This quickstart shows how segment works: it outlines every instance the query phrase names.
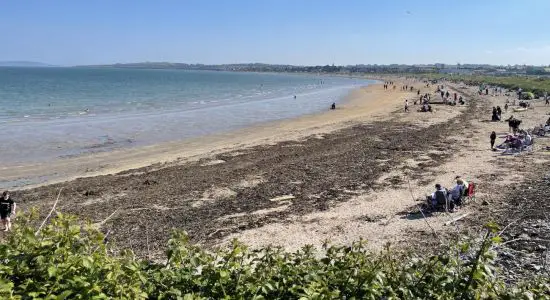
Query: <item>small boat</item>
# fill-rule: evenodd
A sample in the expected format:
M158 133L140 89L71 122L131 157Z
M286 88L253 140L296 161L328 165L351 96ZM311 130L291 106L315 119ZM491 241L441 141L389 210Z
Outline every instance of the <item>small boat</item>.
M526 108L521 107L519 108L515 108L513 109L515 113L516 112L520 112L525 111L528 109Z

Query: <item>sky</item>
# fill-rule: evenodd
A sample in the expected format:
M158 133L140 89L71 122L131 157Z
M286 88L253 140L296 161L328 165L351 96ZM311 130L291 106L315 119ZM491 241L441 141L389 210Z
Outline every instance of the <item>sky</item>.
M385 64L472 63L550 65L550 0L472 0L450 1L418 0L414 1L396 0L387 1L357 0L160 0L153 1L101 0L76 1L72 0L0 0L0 61L33 61L65 66L156 61L211 64L256 62L276 64L311 65Z

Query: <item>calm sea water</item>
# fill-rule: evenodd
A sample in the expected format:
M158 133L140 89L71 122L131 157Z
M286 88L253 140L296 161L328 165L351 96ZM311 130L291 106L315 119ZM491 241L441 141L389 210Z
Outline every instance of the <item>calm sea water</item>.
M274 74L168 70L103 69L81 68L0 68L0 150L1 162L5 163L42 161L89 153L177 140L231 130L263 122L294 117L326 110L332 102L338 102L352 89L370 82L347 78Z

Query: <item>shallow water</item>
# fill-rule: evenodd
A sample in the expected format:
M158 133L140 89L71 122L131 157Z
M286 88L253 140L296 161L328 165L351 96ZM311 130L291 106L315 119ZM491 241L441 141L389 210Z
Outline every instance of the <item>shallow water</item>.
M338 102L353 89L370 81L336 77L295 75L169 70L101 69L85 68L0 68L0 127L1 131L0 154L2 163L17 163L42 161L126 147L149 145L161 142L173 141L236 129L263 122L295 117L326 110L332 102Z

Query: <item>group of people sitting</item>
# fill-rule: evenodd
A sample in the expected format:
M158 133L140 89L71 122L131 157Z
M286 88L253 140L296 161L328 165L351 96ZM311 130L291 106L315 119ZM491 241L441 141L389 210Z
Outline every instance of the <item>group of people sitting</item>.
M529 102L521 101L517 104L522 108L526 108L530 107L530 103Z
M416 105L417 103L421 105L420 109L418 109L418 112L433 112L431 105L429 104L431 99L431 95L427 93L425 94L420 96L420 97L418 101L414 101L413 104Z
M433 210L437 210L444 209L453 212L460 206L463 204L463 198L472 195L474 186L473 183L470 184L459 176L455 177L456 183L452 189L448 189L444 188L441 184L436 184L435 187L436 190L429 196L427 196L428 207L429 207Z
M520 130L516 133L507 135L505 141L501 144L496 147L499 150L504 150L504 153L513 153L520 152L524 150L533 145L533 139L531 135L527 131L523 130Z
M540 126L539 127L535 127L533 131L533 134L535 134L539 136L545 136L546 134L546 133L550 132L550 117L546 122L545 124L540 124Z
M449 91L446 91L445 94L442 90L441 93L441 95L444 101L447 105L455 106L458 104L463 105L466 103L465 102L462 96L457 96L459 95L455 92L454 91L453 95L452 99L451 99Z

